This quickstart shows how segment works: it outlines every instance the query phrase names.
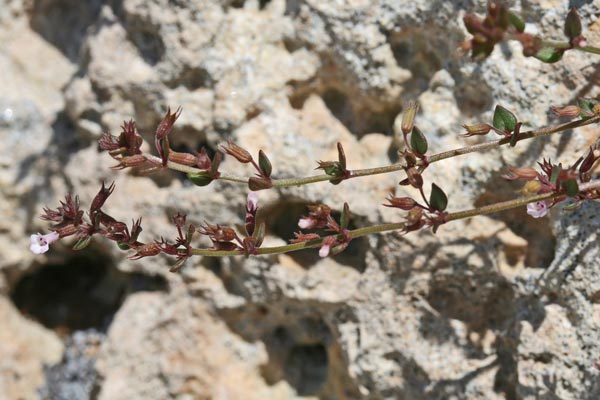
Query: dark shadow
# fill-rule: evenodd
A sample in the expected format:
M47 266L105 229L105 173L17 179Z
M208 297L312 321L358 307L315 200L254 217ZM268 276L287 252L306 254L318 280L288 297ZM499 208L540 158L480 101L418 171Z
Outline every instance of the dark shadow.
M234 309L223 309L218 312L233 331L249 342L263 341L268 354L268 361L260 367L262 376L270 386L282 381L287 382L301 396L314 396L320 399L328 399L359 398L358 390L349 374L343 353L321 311L306 306L306 303L281 300L267 304L250 304Z
M62 52L67 58L73 62L78 62L81 48L87 32L88 28L94 24L97 20L102 6L108 2L105 0L34 0L31 6L28 10L30 27L46 40Z
M301 231L297 224L300 218L305 215L308 215L307 202L296 200L288 200L269 205L259 211L259 220L263 216L269 216L265 218L267 225L267 233L275 235L286 241L286 242L295 237L293 233ZM337 263L354 268L362 273L366 268L366 255L369 247L367 238L361 237L351 241L347 248L341 253L332 257ZM318 254L318 249L309 249L288 253L288 255L305 268L309 268L321 259ZM360 216L352 217L348 229L354 229L358 227L352 222ZM337 222L340 217L340 212L333 210L331 214ZM308 232L317 232L315 231L305 231ZM318 233L323 234L322 230Z
M11 293L12 300L21 313L39 322L46 327L56 331L60 334L68 334L74 331L93 328L105 333L114 315L128 294L140 291L167 291L167 282L160 276L149 276L138 273L125 273L116 269L108 258L88 247L84 252L78 253L61 264L53 264L45 265L22 277L16 284Z

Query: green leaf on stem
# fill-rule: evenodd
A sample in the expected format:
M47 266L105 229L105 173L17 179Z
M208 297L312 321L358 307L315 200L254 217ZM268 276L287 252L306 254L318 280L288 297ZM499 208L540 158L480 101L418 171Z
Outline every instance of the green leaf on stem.
M509 12L508 14L508 18L510 23L518 32L523 33L525 29L525 24L521 17L516 14L513 12Z
M87 236L77 241L73 247L73 250L81 250L85 248L90 244L91 240L91 236Z
M270 161L266 155L261 149L259 152L258 160L259 162L259 167L266 177L270 177L272 172L272 166Z
M350 215L349 205L345 202L343 208L340 219L340 228L343 229L347 229L349 223Z
M515 115L504 107L497 105L494 112L493 121L493 126L497 129L506 132L512 132L515 128L517 123L517 119Z
M256 247L260 247L264 239L265 235L266 228L266 224L265 222L261 222L257 229L254 231L252 236L256 239L255 245Z
M339 164L342 170L345 170L346 168L346 158L344 150L342 145L339 141L337 144L338 154L338 156Z
M548 63L554 63L560 60L564 54L564 50L549 46L545 46L538 50L534 57L543 62Z
M580 113L580 117L583 119L587 119L591 117L594 113L593 109L596 104L597 106L598 102L598 101L594 99L588 98L582 98L578 100L578 104L581 109L586 112L590 114L589 115L582 113Z
M213 179L208 172L199 172L197 173L189 173L188 172L187 177L194 185L199 186L205 186L211 183Z
M567 37L571 40L580 35L582 31L582 26L580 18L577 12L576 8L572 7L570 10L565 20L564 28L564 32Z
M578 194L579 190L577 181L575 179L571 179L564 182L563 181L563 185L565 188L567 196L572 197L576 196Z
M440 211L444 211L446 209L448 202L447 196L444 191L440 188L434 183L432 183L431 193L429 202L431 207L436 210Z
M411 135L410 141L411 147L416 153L420 155L424 155L427 151L428 147L428 143L426 137L418 127L414 126Z

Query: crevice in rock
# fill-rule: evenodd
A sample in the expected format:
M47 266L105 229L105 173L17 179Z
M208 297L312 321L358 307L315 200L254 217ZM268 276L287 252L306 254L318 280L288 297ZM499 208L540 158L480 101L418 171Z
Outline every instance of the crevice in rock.
M357 398L359 394L356 386L348 371L340 346L327 322L318 310L309 308L304 304L282 301L275 304L252 304L236 309L220 310L221 315L232 330L248 341L253 342L259 340L264 343L269 357L267 363L261 366L261 373L267 383L273 385L284 380L301 396L314 396L320 399Z
M77 62L80 54L81 46L86 36L86 32L96 21L102 7L106 2L103 0L89 0L85 1L75 0L35 0L28 10L29 17L29 21L31 28L42 36L47 41L63 53L67 58L73 62Z
M292 83L293 90L289 97L290 105L296 109L302 109L305 101L312 94L318 94L334 117L340 121L350 132L359 138L369 133L382 133L388 135L393 135L393 127L394 121L401 109L400 103L384 105L376 105L372 100L365 96L345 90L341 85L319 85L319 81L327 82L328 80L324 78L301 83ZM290 46L301 46L297 43L291 43Z
M267 225L267 233L279 237L287 242L294 237L294 232L301 232L297 224L300 218L304 215L308 215L307 202L296 200L282 201L268 206L259 211L259 219L263 215L269 218L265 218ZM366 257L369 247L367 238L362 237L352 240L346 249L341 253L332 258L338 263L356 269L362 273L366 268ZM288 255L305 268L309 268L320 260L317 249L308 249L300 251L288 253ZM331 214L336 221L339 221L340 212L332 209ZM355 229L358 227L353 223L352 217L348 229Z
M149 276L138 273L126 273L119 271L101 251L89 247L80 253L66 257L63 262L44 265L23 276L15 283L11 293L11 299L22 313L61 335L67 335L77 330L95 329L101 332L106 332L115 314L128 294L139 291L164 291L168 290L166 281L160 276Z

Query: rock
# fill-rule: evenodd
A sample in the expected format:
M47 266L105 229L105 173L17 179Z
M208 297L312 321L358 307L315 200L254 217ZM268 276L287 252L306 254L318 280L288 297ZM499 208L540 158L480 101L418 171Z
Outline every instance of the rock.
M60 359L63 351L63 345L55 334L48 331L35 322L24 318L4 296L0 301L0 318L3 322L3 327L0 331L0 351L2 355L0 363L0 397L8 399L18 398L27 399L37 399L37 388L44 383L44 365L57 363Z
M427 136L430 153L466 146L493 138L463 138L461 125L490 121L497 103L515 112L526 131L552 122L547 110L597 95L595 57L581 52L568 52L562 61L551 66L523 56L518 43L500 45L487 60L477 64L454 50L468 36L461 17L467 12L484 12L487 2L410 1L220 0L140 1L9 0L0 10L0 211L0 309L7 327L0 332L0 397L192 399L398 399L599 398L597 363L600 359L597 203L590 203L570 214L555 211L548 217L534 221L523 208L446 224L436 232L390 233L354 239L342 254L322 260L315 249L262 257L213 259L194 256L177 275L167 272L174 259L161 256L132 260L110 242L95 237L85 253L87 269L71 276L81 287L99 261L108 272L96 289L83 290L78 305L97 298L120 307L113 320L95 330L75 333L61 345L54 327L45 328L19 314L10 301L28 276L50 265L66 265L75 258L69 239L53 245L48 253L36 257L28 251L29 235L50 229L38 216L44 207L55 208L68 192L78 195L85 212L103 182L117 184L104 209L126 223L143 216L142 241L175 237L172 216L181 211L196 227L205 222L242 228L247 185L217 181L205 187L192 186L182 173L163 171L148 177L132 171L111 171L114 161L95 142L103 132L119 133L122 122L133 119L145 140L144 151L154 152L153 133L168 107L184 109L169 138L177 151L198 151L203 145L211 155L228 139L248 149L255 158L262 149L271 161L275 179L316 175L317 161L337 160L336 143L343 144L349 169L380 167L396 162L403 145L399 126L409 100L421 105L415 123ZM434 181L448 194L450 212L514 198L519 187L500 178L507 166L535 166L543 157L572 164L598 138L595 125L492 151L435 162L424 172L426 196ZM297 223L309 204L326 202L337 219L345 201L350 205L352 229L401 220L401 211L381 206L387 195L421 197L419 190L399 185L403 171L347 180L336 186L326 181L305 186L259 191L260 215L268 227L264 245L282 246L299 230ZM527 29L559 40L567 2L544 1L514 5L527 21ZM578 4L588 42L600 44L599 6L593 2ZM256 171L227 156L220 167L223 174L248 177ZM128 275L161 281L152 293L130 290ZM30 303L46 305L45 294L32 290Z

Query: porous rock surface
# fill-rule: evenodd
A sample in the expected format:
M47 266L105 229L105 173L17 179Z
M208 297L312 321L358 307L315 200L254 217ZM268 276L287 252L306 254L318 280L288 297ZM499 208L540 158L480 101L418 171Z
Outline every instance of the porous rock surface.
M522 56L518 44L501 45L485 62L475 63L454 50L467 36L460 19L466 11L484 12L485 1L307 0L30 0L4 0L0 8L0 354L0 399L57 399L598 399L600 390L600 263L598 259L598 203L589 204L572 214L557 212L535 221L519 210L447 224L438 231L401 236L390 234L358 239L339 257L320 259L315 251L257 258L192 259L180 273L168 273L169 260L159 257L134 261L99 238L78 257L64 243L37 257L27 251L29 234L48 229L37 217L45 205L53 207L70 191L88 205L103 180L117 182L106 209L123 221L142 216L145 240L174 234L168 218L180 210L194 223L241 224L247 187L219 182L194 188L177 174L165 172L149 177L111 171L112 160L95 143L102 131L118 132L121 122L133 118L148 141L167 107L184 107L170 141L179 150L215 149L226 140L269 155L277 178L314 174L315 161L335 158L337 141L345 146L350 169L380 166L396 161L401 111L413 99L422 106L416 122L429 139L431 153L462 146L461 124L490 120L495 104L507 106L530 128L548 124L548 108L597 94L598 68L595 56L569 52L561 62L550 66ZM595 126L484 154L468 155L432 165L424 177L446 190L452 211L512 198L516 187L501 180L504 165L530 166L544 157L572 163L598 135ZM399 212L381 206L387 193L417 195L398 186L402 173L351 180L336 186L325 183L258 193L268 229L267 245L282 244L291 237L307 204L324 202L337 211L348 201L356 227L396 220ZM589 43L600 43L597 1L510 1L538 33L559 40L568 6L579 6ZM251 171L227 156L221 170L247 176ZM101 318L86 318L108 303ZM39 312L54 313L53 325Z

